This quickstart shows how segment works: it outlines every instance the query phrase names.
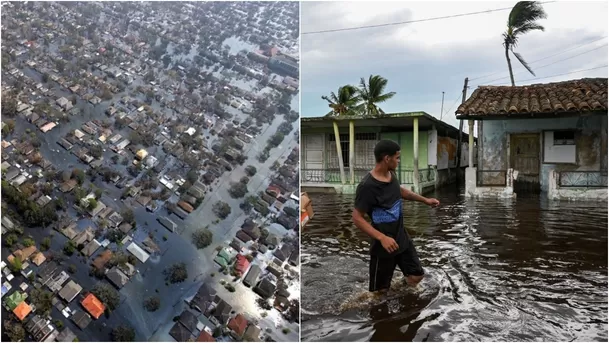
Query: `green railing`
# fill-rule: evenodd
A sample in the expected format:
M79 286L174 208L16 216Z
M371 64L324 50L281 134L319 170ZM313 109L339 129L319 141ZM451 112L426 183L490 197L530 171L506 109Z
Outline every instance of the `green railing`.
M341 184L340 169L301 169L301 178L303 183L318 183ZM434 182L436 174L434 169L427 168L419 170L419 183ZM413 176L414 174L413 170L398 170L397 174L401 184L413 184L414 180ZM355 182L359 183L362 179L371 169L355 169ZM348 167L344 169L346 183L348 184L350 180L350 173Z

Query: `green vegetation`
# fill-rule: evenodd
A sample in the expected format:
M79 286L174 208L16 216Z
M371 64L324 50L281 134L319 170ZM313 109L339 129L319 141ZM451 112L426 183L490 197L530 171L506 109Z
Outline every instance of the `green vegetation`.
M117 308L120 303L120 295L114 287L109 284L104 282L100 282L93 287L91 291L100 301L106 305L108 309L112 311Z
M27 225L32 227L39 226L45 226L53 222L57 219L57 214L55 208L52 206L48 206L41 208L36 202L28 200L29 196L27 192L20 192L5 180L4 179L1 183L2 200L16 207L16 212Z
M147 311L152 312L154 312L159 309L161 304L160 299L158 296L153 296L145 299L144 303L144 307Z
M4 238L4 242L5 246L10 247L12 247L18 240L18 238L16 234L9 234L2 238Z
M66 243L63 250L66 255L69 256L73 255L77 248L76 244L71 240L70 240L66 242Z
M211 231L205 228L201 228L192 234L192 238L193 242L197 248L198 249L203 249L207 247L212 243L213 235Z
M30 247L35 245L35 241L32 238L28 237L26 238L24 238L22 242L25 247Z
M164 270L165 277L166 281L172 284L184 282L188 278L188 274L187 269L185 263L176 263Z
M230 214L231 210L230 206L226 203L221 201L218 201L213 205L212 210L218 217L222 219L226 219Z
M135 340L135 333L134 329L124 324L114 328L111 333L111 337L113 342L131 342Z
M51 241L50 237L46 237L42 240L41 245L41 250L44 251L48 250L49 249L51 245Z

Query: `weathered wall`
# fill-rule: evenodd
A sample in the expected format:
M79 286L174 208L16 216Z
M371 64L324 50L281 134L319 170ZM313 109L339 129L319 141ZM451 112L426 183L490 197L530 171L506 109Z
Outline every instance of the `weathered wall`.
M541 168L540 182L543 190L548 191L548 178L550 170L564 171L569 170L599 170L606 157L606 142L603 149L601 145L603 133L602 127L606 133L607 116L588 116L586 117L558 118L554 119L535 119L491 120L485 121L483 127L483 142L480 153L480 170L506 170L509 164L508 157L508 134L525 133L541 133L546 130L553 130L578 129L575 139L577 154L576 164L542 163ZM542 159L545 142L541 143L540 159Z
M400 132L396 133L381 133L381 139L389 139L398 142L401 146L401 170L412 170L414 166L413 157L413 144L414 146L413 132ZM419 169L424 169L428 168L428 131L419 131L419 139L418 162Z

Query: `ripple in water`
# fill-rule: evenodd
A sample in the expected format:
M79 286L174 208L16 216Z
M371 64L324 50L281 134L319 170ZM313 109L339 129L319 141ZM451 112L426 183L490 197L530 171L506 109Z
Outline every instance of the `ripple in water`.
M392 287L384 297L374 297L368 291L368 240L350 222L353 197L334 195L313 195L316 214L302 235L302 341L468 341L607 341L607 204L551 202L540 198L520 198L516 200L477 200L465 199L453 189L443 189L433 195L443 203L439 209L430 209L420 204L408 203L404 205L405 227L414 241L427 275L416 290L404 284L400 271L396 270Z

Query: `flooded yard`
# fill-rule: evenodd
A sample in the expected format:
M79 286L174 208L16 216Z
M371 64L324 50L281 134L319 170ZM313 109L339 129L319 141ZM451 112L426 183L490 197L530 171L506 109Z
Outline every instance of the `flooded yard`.
M474 200L464 198L463 191L448 187L431 194L442 202L436 210L417 203L405 203L405 226L417 249L427 275L417 289L403 286L401 273L396 270L391 291L385 300L368 297L368 241L351 223L353 196L323 195L311 194L316 215L302 235L302 341L311 341L607 341L607 203L577 203L551 202L540 197L521 198L514 200Z

